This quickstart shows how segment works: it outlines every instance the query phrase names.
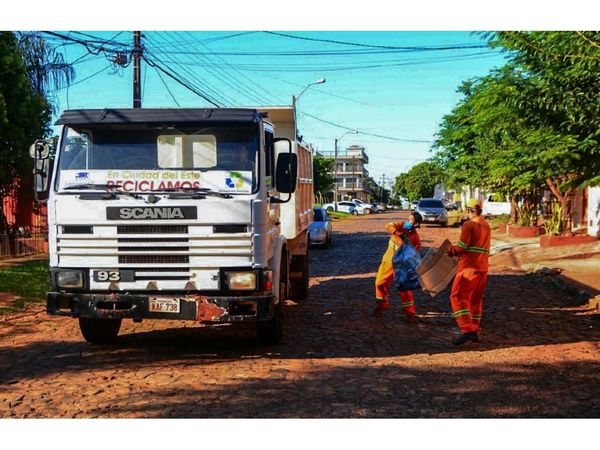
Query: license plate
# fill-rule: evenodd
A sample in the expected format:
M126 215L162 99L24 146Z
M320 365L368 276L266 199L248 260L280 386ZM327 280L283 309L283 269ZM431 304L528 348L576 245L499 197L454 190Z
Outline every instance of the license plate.
M164 298L149 298L149 312L170 313L180 313L180 299Z
M431 217L429 217L424 220L429 221L431 222L436 220L434 219L436 218Z

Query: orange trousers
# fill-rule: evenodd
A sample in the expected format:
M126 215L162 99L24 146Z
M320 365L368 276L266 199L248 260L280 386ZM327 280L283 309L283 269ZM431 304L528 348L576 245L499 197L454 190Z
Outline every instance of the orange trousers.
M376 301L389 301L389 291L394 279L394 273L392 264L385 261L380 264L375 283L376 297ZM406 314L415 314L415 309L413 295L412 291L400 291L401 306Z
M454 280L450 296L452 312L462 333L475 332L479 331L483 307L483 295L487 280L487 272L481 272L466 269L458 272Z

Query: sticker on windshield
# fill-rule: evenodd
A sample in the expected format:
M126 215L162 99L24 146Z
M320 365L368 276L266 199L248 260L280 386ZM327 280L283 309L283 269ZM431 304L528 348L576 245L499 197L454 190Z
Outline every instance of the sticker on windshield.
M204 189L214 191L233 193L252 193L252 171L223 171L217 170L204 172L189 170L90 170L86 171L76 170L63 170L60 174L60 190L69 189L85 188L85 185L98 185L98 190L119 190L129 192L142 192L184 190Z

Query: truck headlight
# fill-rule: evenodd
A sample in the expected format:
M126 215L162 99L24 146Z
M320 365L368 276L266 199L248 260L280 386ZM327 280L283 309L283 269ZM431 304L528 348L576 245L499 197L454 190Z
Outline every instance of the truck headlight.
M56 283L59 288L83 288L84 286L83 274L81 271L69 270L56 272Z
M256 272L252 271L242 271L238 272L225 272L225 279L229 290L243 290L248 291L256 289L257 279Z

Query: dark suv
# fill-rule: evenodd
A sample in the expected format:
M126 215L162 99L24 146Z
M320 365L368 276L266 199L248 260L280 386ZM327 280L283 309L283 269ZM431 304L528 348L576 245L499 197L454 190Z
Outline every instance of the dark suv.
M448 216L446 208L444 204L441 200L433 198L422 198L414 210L418 212L423 216L423 224L439 224L443 227L447 226L448 222Z

